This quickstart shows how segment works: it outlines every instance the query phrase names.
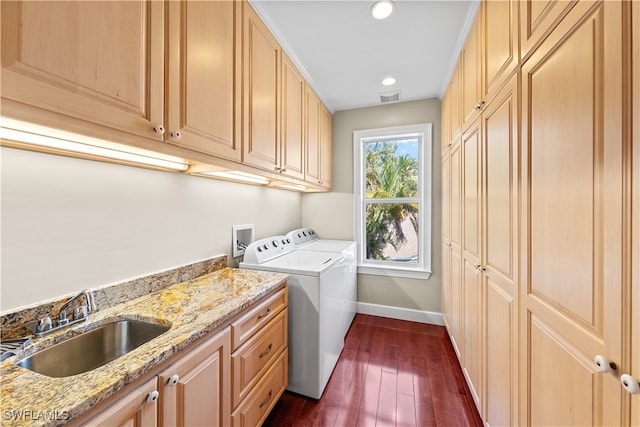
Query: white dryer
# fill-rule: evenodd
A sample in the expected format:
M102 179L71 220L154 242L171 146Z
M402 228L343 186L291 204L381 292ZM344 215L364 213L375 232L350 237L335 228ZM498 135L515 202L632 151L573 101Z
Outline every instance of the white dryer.
M320 239L316 232L311 228L302 228L288 232L287 237L293 242L297 250L309 251L330 252L340 253L343 257L348 267L345 271L345 277L342 282L344 287L340 291L339 301L342 307L341 312L342 319L341 334L345 337L357 311L357 246L355 241L339 240Z
M345 273L349 268L341 254L334 252L310 251L297 251L291 239L284 236L276 236L252 242L245 250L244 258L238 267L249 269L289 273L288 286L289 302L288 306L289 378L288 390L316 399L320 399L345 343L341 331L342 326L341 305L339 301L344 284Z

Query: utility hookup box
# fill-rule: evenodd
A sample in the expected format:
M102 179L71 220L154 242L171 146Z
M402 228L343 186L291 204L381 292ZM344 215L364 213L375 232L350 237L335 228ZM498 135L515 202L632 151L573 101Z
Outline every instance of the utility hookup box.
M235 258L244 255L245 249L247 246L255 240L254 229L254 224L245 224L241 225L232 225L232 256Z

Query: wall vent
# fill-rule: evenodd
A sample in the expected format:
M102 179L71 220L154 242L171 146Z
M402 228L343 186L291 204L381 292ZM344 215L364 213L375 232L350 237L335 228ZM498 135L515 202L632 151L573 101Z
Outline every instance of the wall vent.
M399 101L400 97L400 91L395 91L393 92L381 93L380 96L380 102L383 103L395 102Z

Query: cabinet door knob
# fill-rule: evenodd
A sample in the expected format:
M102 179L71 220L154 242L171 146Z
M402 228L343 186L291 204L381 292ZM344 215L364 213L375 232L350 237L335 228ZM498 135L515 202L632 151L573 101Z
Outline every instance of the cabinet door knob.
M162 135L165 133L165 129L163 125L159 124L158 125L154 127L154 131L159 134Z
M152 391L154 392L149 393L146 400L149 404L155 403L158 400L159 396L159 392L156 390Z
M287 171L286 167L282 168L281 167L281 172L283 172L283 173Z
M175 386L179 381L179 377L177 374L170 377L167 382L169 386Z
M180 131L174 131L176 132L171 132L171 137L176 140L180 140L182 136Z
M594 359L594 363L595 363L597 369L601 372L609 372L617 369L617 367L615 363L607 359L600 355L596 355Z
M624 388L627 392L631 394L635 394L640 393L640 382L631 376L627 374L623 374L622 376L621 374L620 380Z

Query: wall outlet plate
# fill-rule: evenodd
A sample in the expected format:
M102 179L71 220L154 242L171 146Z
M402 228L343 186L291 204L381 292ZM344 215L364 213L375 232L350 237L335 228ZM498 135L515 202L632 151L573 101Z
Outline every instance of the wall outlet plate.
M255 230L254 224L245 224L241 225L232 225L232 255L234 258L239 257L244 255L244 249L251 243L255 240Z

